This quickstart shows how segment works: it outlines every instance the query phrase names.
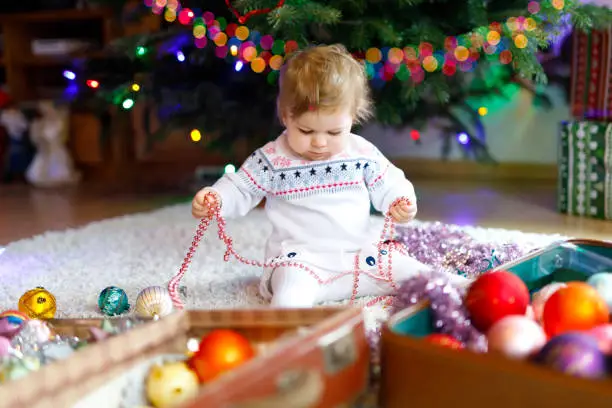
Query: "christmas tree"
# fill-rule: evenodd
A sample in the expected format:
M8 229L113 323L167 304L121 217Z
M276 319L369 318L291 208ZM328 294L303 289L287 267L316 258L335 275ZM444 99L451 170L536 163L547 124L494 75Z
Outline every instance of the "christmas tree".
M527 87L537 93L537 84L546 85L547 76L538 57L563 27L569 25L585 31L612 23L612 12L606 8L582 4L574 0L387 0L338 0L322 1L300 0L239 0L231 1L146 0L123 17L133 19L144 13L154 13L164 17L160 32L124 38L117 42L106 60L93 62L65 75L72 80L86 82L90 88L78 93L78 103L96 101L102 111L111 103L129 110L139 99L155 102L155 112L165 125L150 138L162 137L170 128L184 128L196 142L203 133L216 135L213 140L202 144L205 148L228 148L236 138L265 139L275 137L280 129L276 119L275 104L277 78L285 57L295 50L317 43L342 43L363 63L370 79L376 104L376 121L387 126L413 128L413 138L418 142L418 129L433 117L442 118L447 136L446 151L455 140L463 146L466 154L480 160L492 161L480 119L487 108L470 106L470 97L488 95L505 96L508 85ZM120 0L106 0L124 10ZM549 102L543 96L535 99L545 105Z

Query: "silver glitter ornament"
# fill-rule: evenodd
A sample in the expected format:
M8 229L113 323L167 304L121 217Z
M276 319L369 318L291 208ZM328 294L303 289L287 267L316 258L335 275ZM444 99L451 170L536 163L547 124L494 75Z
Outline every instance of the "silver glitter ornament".
M36 355L40 352L41 346L49 340L51 336L51 331L45 322L38 320L29 320L24 322L20 331L11 339L11 346L24 355Z

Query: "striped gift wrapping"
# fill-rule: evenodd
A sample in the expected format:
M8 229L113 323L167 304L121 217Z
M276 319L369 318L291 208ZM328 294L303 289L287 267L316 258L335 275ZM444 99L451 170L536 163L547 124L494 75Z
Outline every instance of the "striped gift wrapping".
M590 32L589 34L576 30L573 35L573 45L572 54L570 103L573 117L577 119L602 120L612 120L612 26L608 29Z
M575 121L562 124L558 155L559 177L558 202L560 211L564 213L602 219L612 219L612 123L602 123L586 121Z

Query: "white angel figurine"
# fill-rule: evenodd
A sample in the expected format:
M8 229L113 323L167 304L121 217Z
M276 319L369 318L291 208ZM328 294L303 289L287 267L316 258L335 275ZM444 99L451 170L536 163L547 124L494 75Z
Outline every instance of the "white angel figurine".
M26 173L26 178L32 185L40 187L51 187L75 184L80 180L80 174L75 171L72 159L65 145L68 136L69 114L68 109L57 107L53 101L40 101L39 106L39 112L41 116L33 121L30 128L30 137L37 150L36 154Z

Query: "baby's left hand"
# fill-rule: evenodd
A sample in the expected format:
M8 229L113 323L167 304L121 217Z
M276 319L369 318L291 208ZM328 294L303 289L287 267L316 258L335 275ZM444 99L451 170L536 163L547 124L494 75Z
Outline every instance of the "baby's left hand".
M405 223L413 219L416 215L417 211L417 207L415 203L402 199L396 201L390 206L389 214L395 223Z

